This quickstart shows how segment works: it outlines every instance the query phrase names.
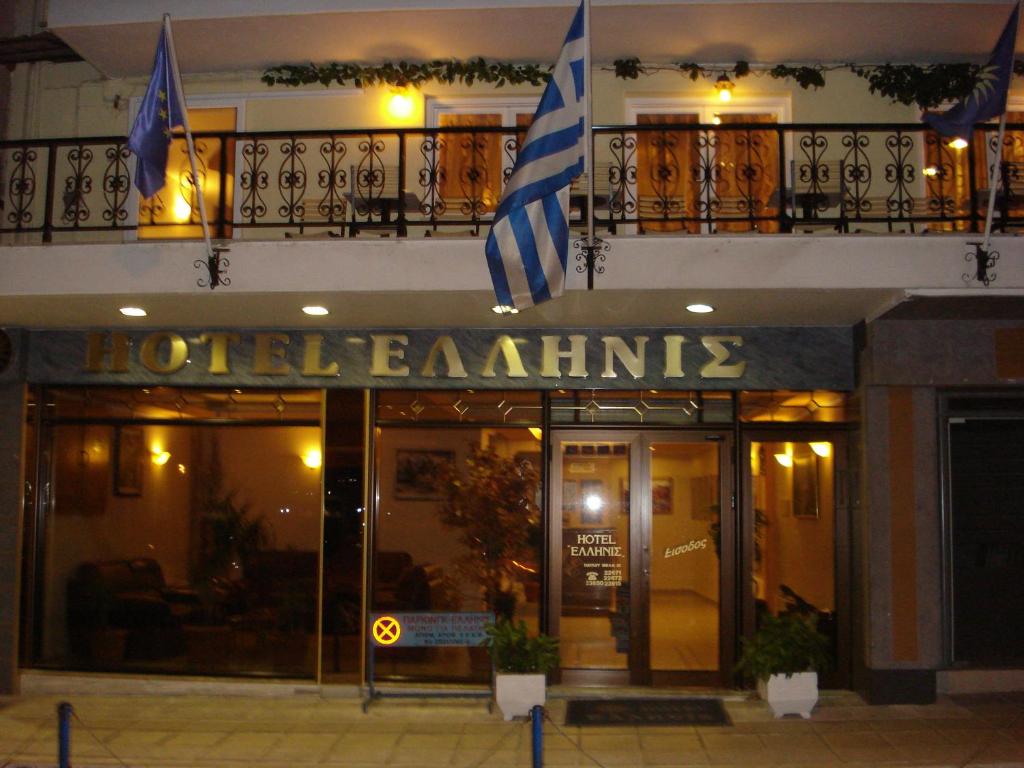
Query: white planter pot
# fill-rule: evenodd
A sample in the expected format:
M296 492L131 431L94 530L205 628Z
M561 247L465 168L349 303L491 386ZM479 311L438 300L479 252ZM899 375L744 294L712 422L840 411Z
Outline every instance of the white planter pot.
M788 677L784 675L772 675L767 682L759 679L757 686L760 697L767 701L775 717L779 718L787 714L797 714L808 719L818 699L818 680L816 672L802 672Z
M495 698L505 720L510 720L515 717L528 716L534 705L544 705L546 700L546 679L544 674L508 674L498 673L495 677Z

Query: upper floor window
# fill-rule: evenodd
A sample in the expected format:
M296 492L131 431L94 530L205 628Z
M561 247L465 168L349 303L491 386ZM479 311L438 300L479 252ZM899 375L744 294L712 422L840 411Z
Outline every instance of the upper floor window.
M427 106L427 126L445 128L505 127L516 130L507 132L447 132L439 135L436 147L437 192L442 201L443 211L451 215L474 218L494 212L501 194L537 105L537 98L501 99L475 99L429 100Z
M169 146L165 186L151 198L139 200L137 235L139 239L197 239L203 237L198 196L194 185L187 144L180 130ZM235 138L226 136L195 136L196 168L202 189L207 218L213 237L229 239L232 235L232 218L235 165ZM240 119L238 106L220 107L190 107L187 111L192 134L212 132L234 133Z
M730 124L775 124L789 121L790 110L788 98L737 100L727 105L691 99L637 98L627 100L627 121L643 127L636 135L636 174L632 189L625 190L625 196L635 202L642 232L684 231L694 233L707 231L713 221L717 232L776 232L785 180L779 178L779 133L771 129L729 129ZM720 131L657 127L690 124L723 126ZM601 184L601 160L597 157L595 183Z

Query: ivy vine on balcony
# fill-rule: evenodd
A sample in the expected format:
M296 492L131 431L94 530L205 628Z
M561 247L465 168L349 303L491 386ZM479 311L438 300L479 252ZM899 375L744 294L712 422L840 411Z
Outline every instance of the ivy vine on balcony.
M350 63L308 64L297 65L285 64L266 69L261 79L268 85L302 86L317 83L327 86L334 84L344 86L351 83L354 87L373 86L418 87L430 81L451 85L457 82L470 86L476 81L496 86L529 84L535 86L543 85L550 77L550 69L539 65L489 62L481 57L467 61L439 60L422 63L401 62L369 66Z
M905 105L915 104L926 110L966 96L974 88L981 65L966 63L929 64L867 64L799 65L779 64L766 68L753 69L747 61L737 61L732 67L706 66L691 62L679 62L672 64L651 64L634 57L616 60L609 69L620 79L629 80L660 72L678 72L694 81L727 73L738 79L754 74L781 80L791 80L804 89L825 87L825 73L836 70L847 70L867 81L870 92ZM465 61L451 59L417 63L404 62L363 65L351 63L305 64L283 64L266 69L261 79L267 85L299 86L312 84L331 85L419 87L428 82L470 85L479 82L501 87L507 84L541 86L550 79L550 68L538 65L488 61L482 58ZM1024 76L1024 62L1014 61L1014 74Z

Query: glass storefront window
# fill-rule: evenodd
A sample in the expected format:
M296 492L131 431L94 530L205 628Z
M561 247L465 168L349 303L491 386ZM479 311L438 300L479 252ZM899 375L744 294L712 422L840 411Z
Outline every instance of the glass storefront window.
M376 453L378 507L375 534L372 611L432 611L455 612L486 611L526 622L536 632L541 608L541 442L529 429L504 427L444 428L378 427ZM443 647L376 649L376 673L379 678L489 682L490 662L484 648Z
M614 424L691 425L732 421L733 411L731 392L665 391L654 390L632 391L602 390L558 390L551 395L551 422L559 425L582 424Z
M807 391L785 390L773 390L769 391L741 391L739 398L740 420L747 422L846 422L855 420L856 411L852 396L847 393L823 390Z
M44 430L52 446L51 473L52 493L40 549L41 615L36 617L38 640L37 665L79 669L216 674L267 674L313 678L316 672L317 605L321 518L321 461L320 397L318 392L255 392L250 395L238 391L65 389L47 392ZM123 418L124 409L146 417ZM158 419L169 407L172 419Z
M753 493L753 584L757 622L765 614L796 612L815 617L820 630L831 638L834 653L836 648L835 517L834 488L835 468L834 443L826 441L782 441L778 442L752 442L750 456Z
M438 391L412 390L382 390L377 393L376 419L378 423L448 423L540 424L542 420L542 403L540 393L535 391L469 390Z

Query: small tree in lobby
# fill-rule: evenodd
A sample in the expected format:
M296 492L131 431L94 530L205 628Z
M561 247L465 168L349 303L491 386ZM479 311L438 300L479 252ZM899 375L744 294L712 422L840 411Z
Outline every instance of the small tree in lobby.
M515 610L514 582L524 573L515 563L536 560L535 533L540 523L540 511L535 501L539 484L539 474L530 462L500 456L494 450L474 446L461 471L456 467L445 468L440 485L444 492L441 520L447 525L461 530L460 540L467 552L460 558L460 566L467 575L481 586L486 606L499 616L511 619Z

